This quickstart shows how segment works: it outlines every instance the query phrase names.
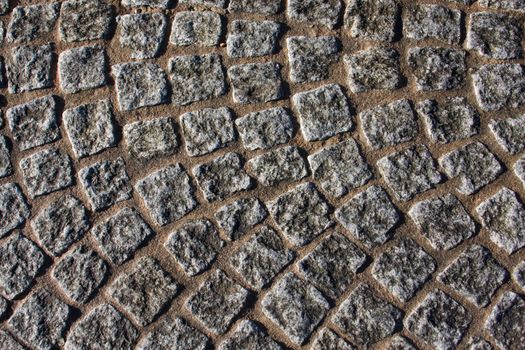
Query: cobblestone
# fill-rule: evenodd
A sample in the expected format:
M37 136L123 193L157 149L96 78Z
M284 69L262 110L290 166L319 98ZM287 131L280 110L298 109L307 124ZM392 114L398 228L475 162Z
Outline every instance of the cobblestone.
M355 38L366 40L389 42L393 41L396 35L396 27L399 22L400 9L397 3L393 0L350 0L347 7L344 18L344 27L349 30L350 35Z
M29 42L42 37L52 32L54 28L59 15L60 3L50 3L48 4L37 4L29 6L18 6L14 8L11 17L7 30L7 40L11 42Z
M482 110L487 111L493 111L500 110L504 108L516 108L525 104L525 99L524 95L525 89L525 77L522 66L518 64L495 64L493 65L485 65L481 67L472 74L472 83L477 101Z
M166 34L168 21L165 15L160 13L142 13L140 14L134 14L124 15L117 18L120 29L120 33L119 40L121 47L130 50L132 59L144 59L156 57L158 56Z
M264 186L273 186L283 182L290 182L297 181L303 178L308 174L304 157L301 154L301 150L296 147L286 146L266 153L251 159L247 162L248 173L253 176Z
M330 66L338 60L340 48L340 44L336 37L330 36L313 37L297 36L287 38L288 58L290 66L290 80L295 83L305 83L326 80L329 76L330 70Z
M525 339L525 300L519 295L510 291L506 291L502 296L490 314L485 324L485 327L495 340L496 344L503 349L519 349Z
M218 348L220 350L234 350L238 349L253 350L263 349L268 350L279 350L283 349L280 345L273 340L267 333L265 329L259 324L250 320L245 321L241 321L234 332L232 333L230 337L220 344Z
M58 59L58 67L60 87L65 93L76 93L80 91L99 88L107 84L107 78L108 62L106 56L105 49L100 46L96 45L94 46L85 46L71 49L61 52Z
M264 220L268 215L266 210L261 201L257 198L242 198L226 205L220 208L214 215L217 222L221 229L227 233L229 239L234 240L238 239L247 233L253 227Z
M14 229L22 225L31 214L29 206L25 197L19 187L16 183L6 183L0 187L0 237L3 237Z
M321 331L313 342L311 349L314 350L352 350L357 349L349 343L344 339L331 330L327 328L323 328L323 330Z
M273 62L266 63L255 63L232 66L228 70L228 74L232 86L234 102L243 104L252 103L263 103L282 99L284 95L281 77L281 64Z
M339 0L291 0L287 2L287 8L286 10L287 16L291 21L304 22L321 26L327 27L332 30L338 23L340 14L343 6Z
M493 120L489 123L489 127L499 145L506 151L512 154L516 154L524 150L525 150L525 142L521 140L525 135L525 115L523 116L497 120Z
M241 20L235 20L230 24L230 28L227 39L227 51L229 56L234 58L255 57L270 55L275 54L278 49L278 42L281 31L281 25L273 21L264 21L260 22Z
M525 291L525 261L522 261L514 267L513 274L512 272L512 277L515 282L521 289Z
M415 5L408 8L403 17L403 33L407 38L415 40L435 39L450 44L459 44L461 39L461 11L450 9L446 7L438 5Z
M272 15L276 14L281 10L282 4L282 0L230 0L228 10L231 12L242 12L258 14L267 15Z
M52 63L54 59L54 45L50 44L39 46L20 46L16 47L11 50L11 59L7 66L8 88L9 93L13 94L22 92L48 88L52 87L54 83L54 79L52 73Z
M177 136L177 128L174 120L170 117L162 117L149 120L139 121L125 125L123 129L124 138L126 142L130 156L134 159L144 163L160 158L171 156L177 151L179 144Z
M62 2L60 13L59 32L61 40L67 42L77 42L104 39L109 39L111 30L110 28L114 13L112 7L101 0L69 0Z
M180 318L173 319L168 316L162 321L156 329L148 334L138 346L137 349L142 350L188 350L192 349L199 350L206 350L209 341L207 337L199 331L191 326L184 320Z
M223 29L222 26L221 16L213 12L183 11L175 13L170 39L171 43L178 46L188 46L192 45L201 46L215 46L219 43Z

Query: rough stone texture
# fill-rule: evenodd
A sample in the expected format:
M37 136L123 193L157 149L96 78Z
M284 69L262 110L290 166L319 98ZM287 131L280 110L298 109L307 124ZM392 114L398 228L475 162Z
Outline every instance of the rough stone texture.
M284 95L281 77L281 65L274 62L256 63L237 65L233 66L228 69L228 74L232 86L234 102L243 104L252 103L263 103L282 99Z
M380 297L366 284L359 284L342 303L332 318L333 323L346 333L351 339L362 346L369 347L373 344L389 336L395 332L401 322L403 315L402 311Z
M50 3L48 4L37 4L29 6L18 6L13 9L7 31L7 41L18 43L23 42L29 42L42 37L54 30L59 13L60 3Z
M297 147L286 146L266 153L251 159L247 162L248 173L254 177L264 186L274 186L282 182L290 182L297 181L303 178L308 174L306 166L306 162L300 151Z
M491 65L485 65L476 70L472 75L472 83L477 101L482 110L489 111L493 111L500 110L504 108L516 108L525 104L525 77L522 66L518 64L495 64Z
M182 11L175 14L172 26L170 41L173 45L182 46L188 46L192 45L199 46L216 46L220 40L222 32L222 26L221 17L219 14L212 12Z
M522 116L497 120L491 120L489 127L499 145L506 151L512 154L517 154L525 149L525 141L522 140L525 136L525 115Z
M304 343L323 319L330 306L328 302L323 296L320 291L309 283L302 280L290 272L282 277L270 290L264 297L261 302L263 314L267 317L281 329L293 343L300 345Z
M88 90L98 88L107 84L107 78L108 64L106 56L105 49L98 45L93 46L85 46L71 49L61 52L58 59L58 67L60 87L65 93L76 93L83 90Z
M352 37L365 40L379 41L388 42L393 41L396 35L396 27L399 22L400 9L395 0L350 0L346 9L344 20L344 25Z
M3 330L0 330L0 347L7 349L14 350L26 350L26 348L19 343L14 337L7 332Z
M264 21L260 22L241 20L236 20L231 22L226 44L227 44L227 52L229 56L235 58L252 57L265 56L277 53L279 39L281 30L281 25L273 21Z
M523 3L523 0L479 0L479 5L485 7L496 9L517 10L515 11L525 12L525 3Z
M496 179L503 171L501 164L485 145L479 142L473 142L442 156L439 160L440 165L447 175L451 178L458 177L458 184L456 188L458 192L467 195L472 195L482 188Z
M285 247L283 242L277 233L270 226L264 226L259 229L255 235L230 257L229 261L231 266L243 279L250 287L256 290L260 290L269 284L272 279L287 265L291 262L295 255L295 253Z
M352 350L357 349L349 343L344 339L331 330L327 328L323 328L314 341L313 341L311 349L314 350Z
M416 40L435 39L450 44L459 44L461 39L461 11L452 9L438 5L415 5L407 8L403 15L403 33L405 37Z
M8 90L11 94L40 89L48 88L53 86L52 64L55 59L54 48L53 44L48 44L40 46L17 46L11 50L11 60L7 66L7 74L9 86Z
M114 12L111 6L101 0L70 0L62 2L60 13L59 32L61 40L67 42L76 42L103 39L108 39L111 32L110 26L112 21Z
M168 116L149 120L139 121L125 125L123 129L124 137L130 156L134 159L144 163L160 158L171 156L177 151L178 145L178 140L176 132L177 128L174 120Z
M525 300L519 295L510 291L506 291L502 296L485 322L485 327L495 340L497 345L503 349L508 350L519 349L525 340Z
M336 62L339 56L340 46L339 42L336 37L330 36L311 37L301 36L287 37L288 58L290 69L290 80L295 83L304 83L325 80L329 77L330 69L330 65Z
M468 350L492 350L494 349L491 344L482 338L478 337L474 337L469 343L466 348Z
M170 0L122 0L121 3L123 6L130 7L147 7L155 9L155 8L160 9L167 9L169 6L171 2Z
M201 5L206 7L219 8L225 8L228 1L224 0L181 0L179 1L181 4L196 5Z
M525 291L525 261L522 261L514 267L513 274L512 272L512 277L516 284L524 291Z
M211 264L215 259L224 243L220 238L214 225L208 219L199 219L201 220L191 221L181 227L170 234L165 244L165 248L172 254L174 258L187 275L194 276L209 268Z
M288 142L293 135L295 129L291 115L286 109L278 107L264 110L248 114L235 120L236 127L241 137L244 147L249 150L266 149Z
M287 3L286 13L288 18L292 21L299 22L299 23L304 22L311 24L327 27L332 30L339 22L339 17L343 6L340 0L289 0Z
M13 173L13 167L11 161L11 155L12 145L9 139L1 134L0 139L0 178L8 176Z
M515 162L513 167L515 176L525 185L525 157L521 157L520 159Z
M284 349L270 337L262 326L255 322L250 320L245 320L240 322L234 332L224 341L218 346L218 350L235 350L239 349L254 350L279 350Z
M388 346L384 349L387 350L417 350L416 346L409 340L408 339L404 337L399 335L396 335L391 338L390 344L389 342Z
M214 215L217 222L221 229L226 232L230 240L236 240L245 235L248 231L267 217L267 212L261 201L257 198L242 198L226 205L220 208Z
M137 347L138 350L206 350L209 339L199 331L191 326L184 320L180 318L173 319L168 316L163 320L155 330L147 334L147 336L141 341Z
M16 183L7 183L0 186L0 237L4 236L14 229L22 225L31 214L30 208L25 197L19 187Z
M231 12L241 12L258 14L269 15L277 14L281 10L282 6L282 0L230 0L228 10Z
M117 20L120 32L119 41L121 47L131 51L131 57L134 59L144 59L156 57L158 56L166 34L168 21L166 15L159 13L141 13L139 14L132 14L119 16Z

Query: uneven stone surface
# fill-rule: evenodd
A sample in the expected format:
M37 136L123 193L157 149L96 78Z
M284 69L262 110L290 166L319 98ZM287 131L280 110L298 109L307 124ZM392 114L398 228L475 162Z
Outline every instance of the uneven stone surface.
M231 12L240 12L260 14L267 15L272 15L277 13L281 10L282 0L230 0L228 10Z
M279 23L272 21L266 21L260 22L241 20L236 20L231 23L227 39L227 51L229 56L234 58L251 57L256 57L270 55L276 53L281 27Z
M513 280L517 283L520 288L525 291L525 261L522 261L522 262L515 266L512 275Z
M59 14L60 4L58 3L50 3L48 4L37 4L29 6L18 6L14 8L11 17L7 30L7 40L11 42L29 42L42 37L53 31Z
M193 349L198 350L205 350L208 343L208 338L199 331L188 324L184 319L178 318L173 319L170 317L166 317L155 330L149 333L138 345L137 349L144 350L189 350Z
M278 107L264 110L248 114L235 120L236 126L242 140L244 147L249 150L266 149L288 142L293 135L295 129L291 115L286 109Z
M107 66L108 64L105 51L102 47L96 45L94 46L85 46L64 51L60 53L58 60L58 67L60 87L65 93L76 93L83 90L87 90L101 87L107 84Z
M416 346L409 340L408 339L404 337L399 335L396 335L391 338L390 344L389 342L388 346L384 349L389 350L417 350Z
M247 162L248 173L254 177L264 186L273 186L281 182L287 182L298 181L307 175L306 161L301 154L301 150L295 147L288 146L279 148L251 159Z
M329 69L331 64L336 62L338 58L340 49L340 45L336 37L329 36L315 37L295 36L287 38L288 58L290 66L290 80L295 83L304 83L324 80L329 77Z
M525 5L522 0L479 0L479 3L481 6L495 9L499 9L514 10L522 12L525 12Z
M313 350L352 350L357 349L349 343L344 339L328 328L324 328L313 342L312 347Z
M438 5L416 5L407 8L403 15L403 33L407 38L415 40L435 39L450 44L459 44L461 37L461 11L450 9L446 7Z
M222 24L220 15L216 13L207 11L203 12L195 11L183 11L175 13L170 39L171 43L178 46L187 46L191 45L202 46L214 46L218 44L220 40L222 32Z
M482 338L478 337L471 339L466 349L471 350L492 350L494 349L491 344Z
M25 350L26 348L19 343L15 338L7 332L3 330L0 330L0 346L7 349L18 350Z
M475 95L478 103L481 109L487 111L491 111L500 110L504 108L516 108L525 104L525 99L524 95L525 89L525 77L522 66L518 64L494 64L492 65L485 65L476 70L471 76Z
M246 321L241 321L231 336L219 345L218 350L234 350L239 349L254 350L258 349L271 350L281 350L283 348L271 338L261 326L253 321L250 320Z
M267 216L267 212L264 206L260 200L256 198L242 198L226 205L220 208L214 215L217 222L221 229L227 233L228 237L232 240L238 239L245 234L256 225L264 220Z
M388 42L393 41L396 35L395 28L399 21L400 8L394 0L352 0L348 2L344 18L344 25L352 37L360 39Z
M19 187L16 183L6 183L0 187L0 237L4 236L24 223L31 213L30 208L25 197Z
M142 162L148 162L157 158L162 158L170 156L176 152L179 144L176 130L177 128L173 118L167 117L162 117L154 119L135 122L125 125L123 129L124 138L128 148L129 153L133 158Z
M11 175L13 172L13 166L11 162L11 150L12 146L8 138L4 136L0 136L0 178Z
M306 22L317 25L327 27L331 29L334 28L339 21L339 16L343 7L339 0L291 0L287 2L286 14L291 21L302 22Z
M525 115L517 117L498 120L492 120L489 124L490 129L500 146L506 151L512 154L519 153L525 149L525 142L522 140L525 135Z
M108 39L111 33L110 27L114 12L110 5L101 0L69 0L62 2L60 13L59 32L61 40L67 42L76 42L103 39Z
M491 312L485 323L485 327L495 340L497 345L503 349L519 349L525 339L525 301L522 296L510 291L504 293Z
M234 102L243 104L250 103L263 103L278 100L283 97L283 90L281 76L281 65L272 61L267 63L256 63L239 65L233 66L228 69L228 74L232 86Z
M17 46L11 50L11 60L7 66L8 88L10 94L52 87L54 79L51 70L54 57L54 46L50 44L39 46Z
M166 16L160 13L143 13L139 14L132 14L120 16L117 20L118 21L120 33L119 40L121 47L130 50L132 59L141 59L152 58L158 56L161 46L164 42L164 38L167 30L167 20Z

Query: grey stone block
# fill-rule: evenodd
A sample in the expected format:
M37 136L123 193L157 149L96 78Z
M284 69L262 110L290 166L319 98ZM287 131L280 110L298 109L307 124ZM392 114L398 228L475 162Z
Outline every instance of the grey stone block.
M284 98L284 93L281 76L281 65L274 62L266 63L254 63L231 66L228 70L228 74L232 86L234 102L243 104L250 103L263 103L278 100Z
M391 339L390 343L388 345L385 349L386 350L416 350L418 349L411 341L404 337L399 335L394 335Z
M176 318L174 319L169 316L159 323L159 326L152 331L148 333L138 345L136 349L141 350L206 350L209 342L207 337L199 331L191 326L184 320L180 318Z
M233 333L218 346L218 350L235 350L239 349L248 350L258 350L262 349L267 350L282 350L283 348L269 336L263 326L251 320L243 320L238 325Z
M508 350L513 349L518 349L522 346L525 339L525 301L522 296L511 291L506 291L492 310L485 323L485 327L495 340L496 344L502 349Z
M450 44L459 44L461 39L461 23L462 15L461 11L452 9L438 5L428 4L430 5L418 5L407 7L404 12L403 19L403 33L406 38L416 40L435 39Z
M396 35L396 27L399 21L400 13L401 12L399 6L395 0L350 0L346 9L344 20L344 27L349 30L349 34L354 38L366 40L389 42L393 41Z
M512 277L514 281L521 289L525 291L525 261L521 261L521 262L517 264L514 268L512 275Z
M177 150L178 144L175 121L170 117L163 117L149 120L143 120L128 124L124 126L123 131L124 137L130 156L134 159L144 163L159 158L167 157L173 155Z
M297 181L305 177L308 173L305 160L297 147L285 146L252 158L247 163L247 172L254 177L264 186L274 186L282 182L290 182Z
M276 14L281 11L282 4L282 0L230 0L228 10L234 13L242 12L265 15L272 15Z
M487 111L494 111L506 108L516 108L525 104L525 77L523 67L518 64L494 64L492 65L485 65L476 70L472 75L472 82L476 99L482 110Z
M107 77L108 65L105 50L102 46L98 45L86 46L66 50L60 53L58 60L58 67L60 87L65 93L76 93L80 91L93 89L101 87L107 84Z
M491 120L489 123L489 127L496 140L504 150L512 154L516 154L524 150L525 150L525 141L523 140L525 137L525 115L522 116L509 118L496 120Z
M522 157L516 161L513 167L514 173L515 176L521 181L524 186L525 184L525 157Z
M221 229L226 232L230 240L236 240L245 235L248 231L267 217L267 212L261 201L257 198L250 197L252 198L242 198L226 205L220 208L214 215L217 222Z
M0 186L0 237L4 236L14 229L22 225L31 214L30 208L24 195L17 184L13 183L7 183Z
M521 12L525 12L525 2L524 4L522 0L479 0L479 5L483 7L493 8L494 9L513 10Z
M216 8L225 8L228 1L224 0L179 0L179 3L183 4L192 5L199 5L207 7Z
M166 34L168 22L167 17L161 13L141 13L137 14L130 14L119 16L117 19L120 31L119 41L121 47L130 50L132 59L144 59L156 57L158 56Z
M3 348L13 350L26 350L26 348L19 343L12 335L7 332L3 330L0 330L0 347Z
M172 5L173 1L171 0L122 0L121 2L122 6L131 7L147 7L155 9L167 9Z
M340 44L336 37L330 36L309 37L303 36L293 36L286 39L288 51L288 60L290 67L290 80L295 83L304 83L325 80L329 78L330 66L336 62L339 58Z
M7 31L7 37L8 41L17 43L33 41L53 32L59 13L60 3L50 3L48 4L38 4L27 6L18 6L13 9Z
M288 18L292 21L303 23L313 24L326 27L333 29L339 22L339 17L343 6L340 0L288 0L286 12Z
M75 42L96 40L103 39L109 39L111 32L111 26L115 12L111 6L100 0L68 0L62 2L60 14L59 33L61 40L67 42Z
M8 176L13 173L13 168L11 160L12 146L11 141L6 137L0 134L0 178Z
M199 46L215 46L219 44L223 32L221 16L215 12L207 11L183 11L176 13L173 21L170 39L170 41L173 45L182 46L188 46L192 45Z
M227 52L229 56L234 58L255 57L270 55L277 53L281 27L280 23L272 21L261 21L235 20L231 22L226 43L227 45Z
M54 78L52 74L52 69L55 60L54 47L53 43L40 46L19 46L11 49L11 60L7 66L7 74L9 86L8 91L12 94L39 89L43 89L52 87Z
M318 335L313 342L311 349L314 350L353 350L358 349L352 345L343 338L328 328L323 328L318 334Z

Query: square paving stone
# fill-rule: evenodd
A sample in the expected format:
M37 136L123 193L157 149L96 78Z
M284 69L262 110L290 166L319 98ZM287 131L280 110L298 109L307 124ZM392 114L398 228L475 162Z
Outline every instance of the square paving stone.
M518 349L522 346L525 339L525 299L520 295L507 290L502 296L495 307L493 309L485 323L485 327L495 340L496 345L506 350L514 349Z
M209 268L221 249L225 245L219 236L218 232L214 225L207 219L200 219L188 222L170 234L164 245L167 251L172 254L177 262L187 275L194 276Z
M283 348L269 336L263 326L251 320L242 320L237 326L234 332L218 346L218 350L238 350L236 349L255 350L261 349L268 350L282 350Z
M181 4L196 5L201 5L206 7L217 8L225 8L228 1L224 0L179 0L180 5Z
M231 142L235 141L236 136L233 121L233 116L231 112L228 108L220 108L216 109L208 108L183 114L180 118L182 130L185 142L187 153L191 156L199 156L207 154L221 148L227 147Z
M145 257L140 259L130 271L121 275L113 282L109 288L108 293L126 312L130 314L133 320L140 325L145 326L151 323L161 311L167 307L178 291L179 287L175 281L160 265L155 259Z
M309 253L297 263L299 272L307 280L329 297L336 300L350 285L356 276L358 272L365 264L367 260L367 255L353 243L344 236L338 233L334 233L322 240L313 251Z
M397 308L393 305L377 296L375 292L366 284L360 284L353 290L349 296L339 307L331 320L353 340L357 343L367 347L393 334L399 328L403 315L402 311Z
M122 0L121 2L122 6L131 7L147 7L155 9L167 9L171 6L172 2L171 0Z
M219 44L223 32L221 16L215 12L207 11L183 11L176 13L173 22L171 32L170 41L173 45L182 46L188 46L192 45L201 46L215 46Z
M186 302L186 306L191 313L199 320L208 331L214 334L223 334L230 326L245 306L249 295L248 291L229 277L221 270L215 270L208 278Z
M114 15L114 11L112 7L101 0L69 0L62 2L60 15L59 32L61 40L67 42L73 42L97 40L102 39L109 39L111 32L111 25Z
M516 154L524 150L525 150L525 141L523 140L525 137L525 115L522 116L490 121L489 123L489 127L499 145L506 151L512 154Z
M389 42L393 41L396 35L396 27L399 21L400 10L399 6L395 0L350 0L346 9L344 20L345 29L349 30L349 33L352 37L365 40Z
M0 186L0 238L4 236L14 229L22 225L31 214L30 208L25 197L17 184L13 183L7 183Z
M75 242L81 239L91 226L91 221L87 210L80 200L70 195L66 195L48 205L34 217L31 223L32 229L41 245L45 247L51 253L56 256L60 255L64 252Z
M197 101L214 99L226 94L226 85L221 56L217 54L206 54L208 55L178 56L170 58L168 65L168 72L172 87L172 101L175 105L180 106L186 105Z
M184 320L180 318L173 319L168 315L163 321L161 321L158 327L146 335L138 345L136 350L203 350L207 349L209 339L199 331L191 326Z
M475 223L465 209L459 200L453 194L444 194L446 195L433 197L429 199L418 202L411 207L408 213L419 229L420 233L425 237L433 248L439 250L448 250L453 248L461 243L475 234L476 230Z
M6 113L6 118L14 139L16 146L22 151L50 143L57 140L61 137L58 122L57 100L54 96L50 95L44 97L38 98L22 104L9 108Z
M34 153L22 159L19 164L24 181L29 193L32 198L51 193L68 187L74 185L73 171L70 157L56 148L51 148Z
M516 18L502 14L487 12L470 13L467 30L466 48L476 50L479 55L495 59L514 59L521 58L523 53L522 46L523 33L523 28L520 21Z
M57 282L60 287L68 297L79 303L86 303L95 293L105 280L110 267L95 251L84 245L81 245L65 255L54 268L52 272L52 276Z
M292 21L302 23L306 22L310 25L313 24L327 27L330 29L334 29L339 22L339 17L343 6L340 0L288 0L286 12L288 18Z
M12 144L8 138L0 134L0 178L8 176L13 173L13 168L11 160Z
M108 62L106 56L105 49L99 45L74 48L61 52L58 59L58 67L60 86L65 93L76 93L80 91L98 88L107 84L107 80Z
M7 332L3 330L0 330L0 347L5 349L16 350L26 350L26 348L19 343L14 337Z
M308 175L306 161L297 147L285 146L252 158L247 163L248 173L254 177L264 186L273 186L283 182L290 182L297 181Z
M440 165L450 178L458 177L459 182L456 188L458 192L467 195L473 194L486 185L494 181L503 171L501 164L493 154L489 151L485 145L479 142L474 142L442 156L439 160Z
M462 88L465 84L467 70L466 61L466 52L458 49L427 47L416 47L408 50L408 63L415 78L417 90L422 91L449 90Z
M44 37L46 35L54 31L55 25L59 15L60 3L41 4L37 4L29 6L18 6L13 9L7 31L7 37L8 41L17 43L22 42L27 42Z
M276 14L281 11L282 4L282 0L230 0L229 4L228 11L234 13L242 12L249 13L265 15L272 15Z
M255 57L270 55L277 53L278 49L278 42L281 31L281 27L280 23L272 21L261 21L261 22L242 20L235 20L231 22L226 44L227 44L227 52L229 56L234 58Z
M114 118L113 107L109 99L104 99L96 102L84 104L64 111L62 116L65 129L76 158L81 158L99 153L108 148L116 146L118 140L117 131L117 123Z
M11 59L7 66L7 74L9 86L8 92L12 94L39 89L43 89L52 87L54 78L52 73L52 69L55 61L54 44L47 44L40 46L19 46L11 49Z
M219 227L226 232L230 240L237 240L245 234L252 228L266 218L268 214L262 202L257 198L249 197L251 198L242 198L226 205L220 208L214 215Z
M104 303L97 306L79 321L69 333L64 348L67 350L76 350L94 348L102 350L121 349L132 349L137 341L139 334L137 330L129 320L128 320L110 304Z
M303 36L293 36L286 39L288 51L288 60L290 67L290 80L295 83L304 83L325 80L329 78L330 66L336 62L339 58L340 44L336 37L330 36L309 37Z
M476 209L484 228L488 231L489 237L496 245L510 254L525 246L525 209L515 192L503 186L498 192L481 203Z
M168 103L169 97L168 80L166 74L157 64L148 62L130 62L114 65L112 67L112 72L115 77L115 82L119 109L123 111L128 111L137 109L143 107L153 106Z
M24 301L16 310L9 320L8 324L14 334L36 349L40 350L57 348L63 342L68 324L72 313L71 307L63 302L46 289L40 289Z
M314 350L353 350L357 349L343 338L331 330L327 328L323 328L318 334L318 335L313 342L311 349Z
M379 149L410 141L417 137L419 128L416 120L414 111L409 100L408 99L397 100L387 104L378 106L363 112L359 113L359 119L361 120L362 128L368 143L374 149Z
M435 39L450 44L459 44L461 39L462 14L460 10L456 10L438 5L416 5L405 8L403 19L403 33L406 38L416 40Z
M348 100L340 86L336 84L328 84L315 89L295 94L292 99L293 105L299 116L301 131L303 136L306 141L314 141L323 140L344 132L350 131L354 127L353 112L350 108Z
M28 290L34 282L35 278L39 273L45 262L46 258L42 251L31 241L19 233L16 233L6 240L0 248L0 292L7 298L12 300L22 293Z
M125 125L123 129L124 138L130 155L133 159L139 160L141 162L147 162L159 158L171 156L177 151L178 143L176 130L177 128L174 119L170 117L163 117L154 119L139 121Z
M506 108L516 108L525 104L525 76L522 65L517 64L495 64L491 65L485 65L476 70L472 75L472 82L475 95L478 103L482 110L487 111L494 111Z
M330 308L329 304L320 291L308 282L302 280L292 273L290 271L276 283L272 287L262 300L261 304L264 315L279 327L294 344L301 345L306 341L321 322Z
M438 280L443 283L449 286L468 300L480 308L488 305L492 296L495 292L508 278L508 274L504 267L494 258L488 249L480 245L474 244L461 253L445 270L438 275Z
M480 6L485 7L496 9L513 10L515 10L521 12L525 12L525 2L524 4L522 0L479 0L478 2Z
M328 228L333 225L333 221L329 218L330 206L320 194L313 183L305 183L297 186L266 204L272 217L282 231L286 239L290 241L294 246L302 246L310 242Z
M396 242L376 259L372 270L372 274L379 283L392 294L401 301L406 302L410 300L425 283L436 269L437 265L433 257L426 253L416 242L411 239L402 238Z
M423 119L426 131L432 141L443 144L465 139L470 137L479 133L480 127L480 119L479 114L473 106L469 104L465 97L450 97L438 102L435 100L425 100L416 104L416 110L419 116Z
M464 307L442 291L437 289L428 294L425 298L405 319L404 323L406 328L413 334L425 343L433 348L440 350L454 349L463 337L469 326L473 318Z
M349 231L356 237L366 246L370 248L383 244L392 236L391 229L396 225L400 218L395 206L392 203L385 190L378 186L371 186L367 189L359 193L335 211L335 216L342 226Z
M195 198L195 189L187 173L179 163L162 169L155 172L138 181L135 186L136 190L142 198L144 204L148 210L150 215L158 225L162 226L174 222L193 210L198 204Z
M513 271L512 276L513 279L516 284L524 291L525 291L525 260L516 265Z
M120 30L119 42L121 47L130 50L132 59L144 59L157 57L164 42L168 24L167 17L161 13L140 13L138 14L130 14L119 16L117 20Z
M284 92L281 77L281 64L274 62L256 63L231 66L228 70L228 75L230 79L233 91L233 99L235 103L263 103L278 100L284 98Z
M197 166L193 168L193 173L202 192L205 198L209 202L220 201L225 199L236 193L249 189L253 187L253 181L246 173L244 169L244 160L240 154L231 152L218 157L209 162Z
M351 138L328 147L322 148L317 152L308 156L308 161L313 174L313 178L320 183L323 190L335 197L340 197L346 194L351 190L364 185L371 179L373 175L369 167L361 153L358 144Z
M435 162L426 146L418 144L401 151L392 153L378 160L376 164L381 175L397 199L401 201L407 201L419 194L435 187L441 181L442 177L435 167Z
M91 233L100 247L102 252L115 264L119 265L131 258L134 252L148 239L155 234L152 230L140 215L136 209L132 208L123 208L108 219L95 226L91 231Z
M108 208L119 202L131 199L132 189L129 177L126 171L124 160L120 157L114 160L107 160L96 163L81 169L78 173L79 178L93 210L98 211Z
M295 129L293 120L290 112L285 109L280 107L276 107L248 114L242 117L235 119L235 123L242 140L244 147L249 150L263 149L267 149L281 144L288 143L294 134Z
M401 72L399 54L395 49L378 47L360 51L344 57L344 61L348 75L348 82L350 90L355 93L362 92L367 92L373 90L394 90L399 88L405 84L405 79Z
M230 257L229 262L232 269L236 271L249 286L251 288L259 291L270 283L276 275L286 267L296 255L292 250L286 248L282 240L276 232L270 226L264 226L235 252Z

